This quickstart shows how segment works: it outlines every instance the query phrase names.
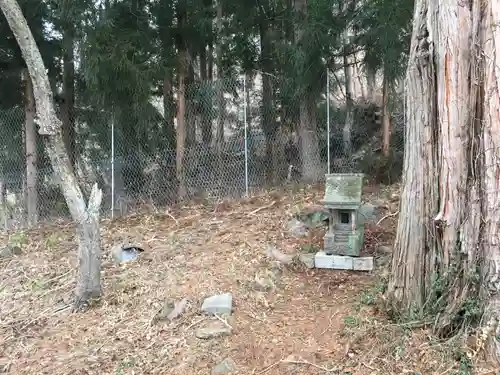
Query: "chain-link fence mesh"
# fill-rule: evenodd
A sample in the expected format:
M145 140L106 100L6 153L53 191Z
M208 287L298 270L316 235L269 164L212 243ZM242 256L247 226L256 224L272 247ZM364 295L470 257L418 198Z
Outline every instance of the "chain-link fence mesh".
M402 169L404 124L402 93L391 96L391 133L389 155L382 155L382 116L380 107L354 100L352 108L353 123L346 132L347 110L343 99L338 100L338 89L327 89L326 81L318 86L316 92L302 93L289 81L265 74L254 73L239 77L186 85L183 99L181 93L143 101L133 99L109 109L76 104L73 113L64 115L64 109L58 108L63 120L63 137L81 188L87 197L93 184L97 182L104 192L102 215L121 216L145 207L157 209L188 198L218 199L251 195L255 190L288 184L321 180L327 172L362 172L382 182L392 183L399 178ZM2 128L0 176L1 229L21 228L28 224L28 212L35 210L38 222L70 217L44 148L43 138L37 135L34 143L31 136L34 125L29 112L21 106L0 111L0 124Z

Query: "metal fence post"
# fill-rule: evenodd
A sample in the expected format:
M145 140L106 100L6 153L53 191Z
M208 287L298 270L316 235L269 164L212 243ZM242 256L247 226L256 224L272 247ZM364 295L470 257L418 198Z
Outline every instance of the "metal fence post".
M115 151L114 142L115 144L114 135L114 112L113 110L111 117L111 218L113 218L115 209L114 210L115 200L115 172L114 174L115 168Z
M330 144L330 110L329 106L330 106L329 96L330 90L328 69L326 66L326 105L327 127L327 173L330 174L330 167L331 163L330 159L331 155Z
M245 185L246 195L248 198L249 194L249 190L248 171L248 135L247 112L247 102L246 79L246 74L244 74L243 77L243 87L244 109L244 141L245 163Z

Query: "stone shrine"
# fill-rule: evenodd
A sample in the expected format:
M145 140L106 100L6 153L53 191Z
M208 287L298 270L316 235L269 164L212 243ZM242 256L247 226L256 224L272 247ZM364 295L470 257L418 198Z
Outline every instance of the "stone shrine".
M373 266L373 257L359 258L364 239L364 223L363 216L360 212L364 175L359 173L326 174L325 191L323 203L329 214L328 230L324 238L324 251L318 252L315 257L315 267L320 268L371 270Z

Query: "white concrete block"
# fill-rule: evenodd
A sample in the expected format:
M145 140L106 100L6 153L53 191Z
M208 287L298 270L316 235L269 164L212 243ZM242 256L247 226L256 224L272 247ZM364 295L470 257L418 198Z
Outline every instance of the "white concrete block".
M316 253L314 261L315 267L318 268L339 269L346 270L353 270L353 257L345 256L332 255L328 255L323 251L319 251L321 252Z
M357 258L353 258L353 270L360 271L372 271L374 267L374 261L373 257L361 257Z

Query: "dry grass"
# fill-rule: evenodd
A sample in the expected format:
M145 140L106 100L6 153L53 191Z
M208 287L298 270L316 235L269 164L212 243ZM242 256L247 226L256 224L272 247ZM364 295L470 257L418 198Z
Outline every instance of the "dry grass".
M213 366L228 356L237 364L238 374L404 374L468 374L459 370L450 352L433 342L426 331L412 331L388 322L375 303L379 278L374 274L290 268L284 267L273 288L266 292L255 290L254 277L269 268L272 262L264 253L270 243L288 254L303 245L286 233L285 223L296 210L321 201L320 188L292 193L264 195L241 201L226 202L215 206L193 205L161 214L131 217L102 223L103 246L106 254L103 266L104 297L85 313L72 314L67 311L55 312L60 304L70 296L74 286L76 260L74 231L71 225L54 225L27 233L13 233L1 241L22 244L23 255L0 261L0 371L16 374L210 374ZM230 336L206 340L197 339L193 333L210 319L198 313L203 297L220 292L232 292L234 311L228 322L234 329ZM115 267L110 259L109 249L120 241L142 245L146 250L137 262ZM372 225L366 231L366 252L371 253L382 243L391 241L396 218L390 215L380 226ZM179 300L189 298L189 308L177 321L152 324L155 313L169 300ZM320 241L317 236L309 241Z

